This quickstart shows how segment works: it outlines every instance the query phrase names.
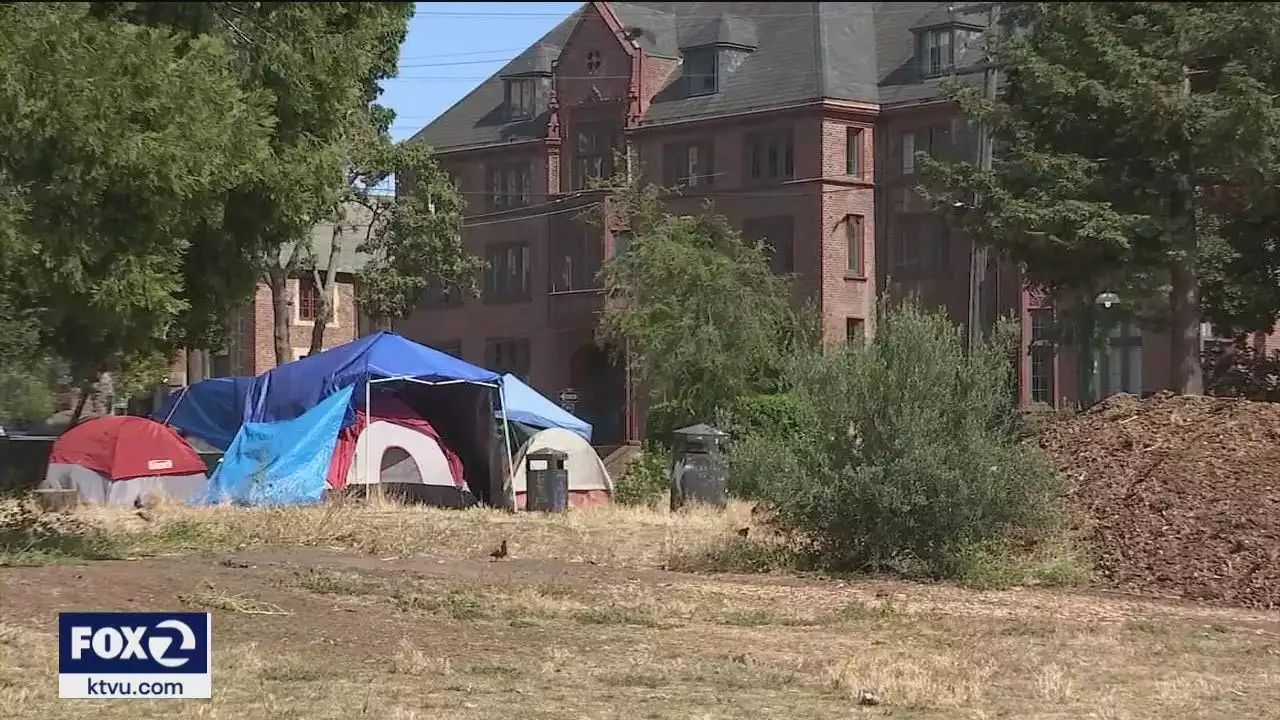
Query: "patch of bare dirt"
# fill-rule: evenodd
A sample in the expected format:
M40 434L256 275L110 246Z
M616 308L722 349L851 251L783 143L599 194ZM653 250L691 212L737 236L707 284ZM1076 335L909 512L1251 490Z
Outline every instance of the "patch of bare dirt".
M1143 400L1128 396L1116 396L1079 415L1044 427L1037 440L1066 473L1073 512L1091 535L1101 573L1114 587L1128 591L1263 609L1280 608L1280 405L1231 399L1162 394Z
M508 559L353 554L316 548L249 549L210 556L171 557L0 570L0 717L36 720L202 718L343 720L350 718L497 720L514 716L572 720L584 717L697 718L828 718L860 713L859 699L870 692L884 704L874 712L910 720L1005 717L1051 720L1073 717L1155 720L1170 717L1269 718L1280 698L1277 638L1254 627L1265 613L1036 590L988 592L880 581L839 582L776 576L707 576L543 558L515 543ZM215 695L212 702L72 703L56 700L56 613L61 610L159 610L209 609L214 612Z

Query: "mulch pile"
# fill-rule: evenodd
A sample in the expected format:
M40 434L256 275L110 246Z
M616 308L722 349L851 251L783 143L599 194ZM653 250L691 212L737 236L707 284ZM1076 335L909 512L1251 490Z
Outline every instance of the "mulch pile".
M1135 592L1188 598L1253 608L1280 608L1280 404L1163 394L1141 400L1131 396L1116 396L1080 414L1043 427L1036 440L1057 462L1067 478L1072 512L1091 536L1101 572L1115 587Z

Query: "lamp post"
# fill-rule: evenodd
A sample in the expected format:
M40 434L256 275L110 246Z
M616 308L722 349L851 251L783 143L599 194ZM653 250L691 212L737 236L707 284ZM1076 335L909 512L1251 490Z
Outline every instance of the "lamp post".
M1115 292L1105 291L1096 295L1093 303L1085 305L1080 328L1080 356L1079 360L1080 386L1080 399L1083 406L1090 405L1098 399L1098 383L1100 379L1099 356L1094 341L1094 336L1098 326L1096 314L1099 307L1104 311L1108 311L1120 302L1120 298Z

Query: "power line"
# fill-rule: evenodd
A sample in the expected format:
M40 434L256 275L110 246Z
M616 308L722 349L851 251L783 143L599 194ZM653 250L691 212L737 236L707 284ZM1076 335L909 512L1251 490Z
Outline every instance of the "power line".
M567 19L582 11L575 11L569 14L549 12L521 11L510 12L504 11L433 11L419 10L416 15L437 17L476 18L505 18L518 19L556 18ZM783 13L749 13L741 15L744 19L751 20L769 18L809 18L817 16L814 11L807 12ZM894 17L913 16L920 17L929 13L899 8L886 8L875 12L876 16ZM671 15L678 21L677 26L684 22L697 22L721 19L723 13L703 15L694 15L675 13Z
M868 189L860 186L834 188L824 188L816 192L805 188L783 189L779 188L765 189L748 187L722 190L699 191L699 195L685 196L674 192L668 199L678 199L684 197L691 200L702 198L714 201L729 200L755 200L791 197L809 197L817 195L829 195ZM479 221L463 222L462 227L466 228L493 225L509 222L517 222L562 214L579 210L586 211L598 206L598 201L544 212L526 213L487 220L483 218L503 212L555 205L581 198L591 193L603 191L579 190L570 196L507 210L478 214ZM792 183L803 183L847 179L847 176L819 176L788 181ZM493 197L495 193L475 192L466 192L462 195Z
M404 64L399 65L399 69L413 69L435 67L442 67L504 63L511 62L512 56L505 56L503 57L479 60L474 60Z
M407 80L412 81L483 81L496 77L492 74L482 76L406 76L402 75L383 79L382 82L401 81ZM591 81L628 79L630 75L590 75L578 76L556 75L557 80L582 80Z
M596 202L587 204L574 206L546 212L516 216L485 221L471 222L464 221L461 226L464 228L478 227L509 222L521 221L578 211L586 212L599 206L599 202Z
M412 56L403 56L399 58L401 61L410 60L414 61L419 60L444 58L469 57L488 54L511 53L511 52L518 53L525 51L528 47L515 47L513 48L503 48L488 50L482 50L459 52L432 53Z
M447 59L508 52L515 53L507 62L530 48L517 48L431 54L400 58L402 69L478 65L505 62L500 59L468 60L420 63L415 61L429 59ZM560 13L538 12L472 11L418 11L418 14L448 18L511 18L515 19L556 18L568 19L581 11L565 15ZM703 22L721 18L721 13L707 15L678 15L672 27L678 30ZM456 76L412 77L403 76L388 79L457 81L484 80L491 76ZM875 16L880 18L919 17L924 14L914 10L893 8L876 11ZM749 18L810 18L816 15L811 11L803 13L750 14ZM592 76L588 78L565 77L564 79L619 79L618 76ZM969 14L968 8L957 8L953 13Z

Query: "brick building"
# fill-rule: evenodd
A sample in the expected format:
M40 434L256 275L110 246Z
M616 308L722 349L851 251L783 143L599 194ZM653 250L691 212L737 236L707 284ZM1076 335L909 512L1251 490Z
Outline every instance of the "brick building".
M463 241L489 264L481 298L464 300L443 291L425 298L421 310L397 326L402 333L493 369L517 372L549 396L569 387L578 392L578 413L596 425L600 443L639 438L638 405L625 373L593 341L595 314L603 303L594 275L600 264L625 246L626 236L592 229L581 220L582 208L601 200L585 190L590 178L611 174L615 150L626 150L649 180L684 190L670 205L674 212L698 212L706 198L748 237L768 239L777 271L795 273L797 290L820 303L825 336L832 341L870 333L878 293L913 293L964 322L968 306L969 246L914 194L917 152L972 158L971 132L938 91L944 76L977 85L985 18L946 3L670 3L592 2L585 5L414 136L434 148L470 203ZM1015 273L991 268L981 301L990 316L1012 312L1022 319L1024 350L1019 381L1023 403L1055 403L1077 395L1072 354L1043 339L1051 311L1039 309ZM1102 384L1105 391L1155 389L1168 381L1167 340L1122 327L1103 356Z

